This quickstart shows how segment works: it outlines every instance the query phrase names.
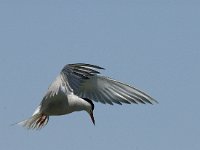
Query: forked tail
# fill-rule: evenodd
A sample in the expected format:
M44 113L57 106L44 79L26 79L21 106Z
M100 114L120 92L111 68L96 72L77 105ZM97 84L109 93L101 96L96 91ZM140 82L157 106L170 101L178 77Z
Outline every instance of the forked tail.
M22 126L28 129L37 129L35 130L43 128L48 122L49 118L49 116L41 114L37 114L39 113L35 114L31 117L25 120L18 123L17 124Z

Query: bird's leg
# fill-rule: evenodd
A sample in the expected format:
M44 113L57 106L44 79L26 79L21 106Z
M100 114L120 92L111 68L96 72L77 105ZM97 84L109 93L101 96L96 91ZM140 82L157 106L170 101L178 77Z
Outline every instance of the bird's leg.
M48 116L47 116L43 114L42 115L37 121L36 124L39 128L41 127L45 124L47 124L45 122L47 121L48 123Z

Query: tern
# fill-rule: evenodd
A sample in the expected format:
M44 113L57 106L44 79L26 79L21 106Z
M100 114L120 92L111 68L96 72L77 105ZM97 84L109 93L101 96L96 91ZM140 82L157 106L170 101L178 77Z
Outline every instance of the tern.
M78 63L74 64L68 64L64 66L64 67L56 78L51 84L48 89L40 104L36 109L31 117L16 124L18 124L28 129L40 129L45 126L48 122L50 116L55 116L69 114L73 112L80 111L85 111L89 114L92 121L95 126L95 120L93 115L94 107L93 101L98 102L105 104L107 103L113 105L114 103L122 105L122 103L130 104L132 103L139 104L137 103L150 104L157 103L157 101L145 93L134 87L101 75L99 71L105 68L95 65L87 64L83 63Z

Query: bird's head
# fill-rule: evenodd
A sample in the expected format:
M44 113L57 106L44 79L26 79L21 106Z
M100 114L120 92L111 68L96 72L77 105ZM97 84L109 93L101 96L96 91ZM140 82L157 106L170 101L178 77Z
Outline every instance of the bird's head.
M95 121L93 113L94 108L94 104L93 103L90 99L86 98L82 98L90 104L90 107L86 110L90 116L93 123L95 126Z

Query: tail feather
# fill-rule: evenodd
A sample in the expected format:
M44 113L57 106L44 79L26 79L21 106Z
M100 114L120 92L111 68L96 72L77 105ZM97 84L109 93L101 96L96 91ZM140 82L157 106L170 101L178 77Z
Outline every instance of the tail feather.
M49 118L49 116L41 114L35 114L29 118L18 123L17 124L22 126L28 129L37 129L35 130L43 128L48 122Z

